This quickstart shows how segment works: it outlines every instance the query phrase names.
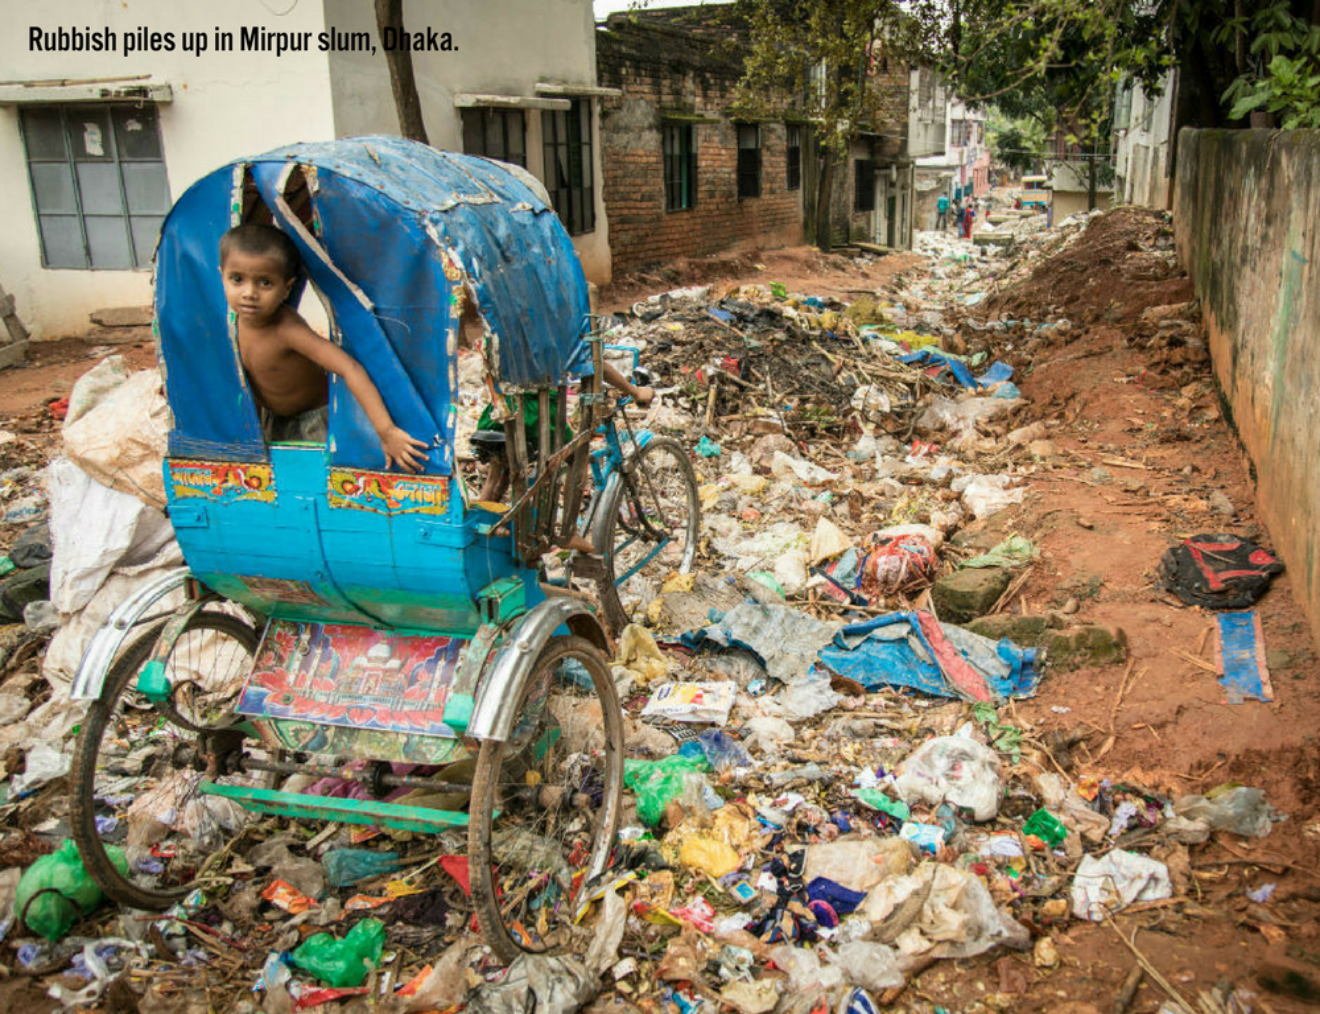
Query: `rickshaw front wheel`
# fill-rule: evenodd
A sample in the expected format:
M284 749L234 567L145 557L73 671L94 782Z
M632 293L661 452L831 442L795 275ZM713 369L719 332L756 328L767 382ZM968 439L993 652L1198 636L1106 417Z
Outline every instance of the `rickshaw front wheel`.
M618 826L623 782L623 722L609 662L594 644L581 636L559 636L549 640L521 688L515 729L507 742L484 741L478 754L469 813L469 866L472 895L483 938L501 960L511 962L522 952L557 951L584 934L574 924L584 898L597 887L609 861Z
M71 831L87 871L108 896L121 904L148 910L164 909L214 879L214 868L227 852L223 844L236 836L246 817L226 800L213 802L201 792L205 759L200 731L228 721L260 639L252 626L237 617L217 612L198 612L188 622L164 660L164 675L175 689L166 708L154 707L136 688L135 679L161 634L158 627L126 648L107 674L100 698L91 704L79 735L72 767L73 786L70 802ZM270 777L241 775L216 778L222 782L257 782L269 788Z

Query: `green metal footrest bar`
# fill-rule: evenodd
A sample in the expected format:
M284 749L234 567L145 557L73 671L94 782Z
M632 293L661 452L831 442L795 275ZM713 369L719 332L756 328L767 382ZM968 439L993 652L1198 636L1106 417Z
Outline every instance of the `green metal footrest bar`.
M421 832L438 832L449 828L466 826L469 821L468 815L464 813L376 801L335 798L241 786L220 785L212 782L202 782L199 787L201 792L234 800L245 809L295 818L307 818L367 825L386 826L402 830Z

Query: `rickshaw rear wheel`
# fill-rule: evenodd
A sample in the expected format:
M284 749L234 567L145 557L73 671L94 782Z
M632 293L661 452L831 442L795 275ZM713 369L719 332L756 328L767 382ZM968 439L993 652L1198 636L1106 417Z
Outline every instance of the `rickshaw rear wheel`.
M556 951L572 942L575 917L583 897L595 887L608 865L618 827L623 783L623 722L609 662L592 642L580 636L559 636L549 640L521 688L515 729L508 742L483 741L478 754L469 813L469 868L473 902L484 939L501 961L512 962L520 953Z
M697 548L700 519L700 504L696 475L686 448L674 438L655 437L625 465L625 473L607 494L599 516L601 529L595 544L605 556L614 596L635 575L656 579L675 573L686 574L692 569Z
M79 736L72 765L73 785L70 802L71 832L87 871L106 894L120 904L157 911L176 903L204 881L197 876L217 849L214 841L200 847L184 832L158 826L164 841L127 844L129 873L122 872L111 859L106 838L126 838L121 826L132 829L129 813L143 781L155 782L148 794L173 777L181 784L171 803L181 823L189 806L206 807L196 788L205 775L189 765L197 758L198 730L236 700L260 639L253 627L240 619L223 613L199 612L189 620L165 661L166 674L175 685L168 708L154 708L132 683L150 656L160 634L159 627L130 644L107 673L100 697L90 705ZM196 810L198 820L211 819ZM197 690L208 683L214 690Z

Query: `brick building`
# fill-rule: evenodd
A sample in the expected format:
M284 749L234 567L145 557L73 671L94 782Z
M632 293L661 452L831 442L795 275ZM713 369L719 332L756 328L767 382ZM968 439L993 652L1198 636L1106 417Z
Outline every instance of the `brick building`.
M802 242L806 126L788 110L771 117L739 116L733 108L742 68L735 26L692 20L690 7L677 10L615 14L597 31L598 84L620 93L603 99L600 138L603 154L603 194L610 225L610 243L615 274L681 257L699 256L733 248L765 248Z

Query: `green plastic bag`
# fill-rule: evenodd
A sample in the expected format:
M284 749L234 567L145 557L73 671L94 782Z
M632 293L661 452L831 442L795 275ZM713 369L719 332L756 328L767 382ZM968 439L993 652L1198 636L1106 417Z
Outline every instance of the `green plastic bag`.
M1022 826L1023 834L1036 836L1052 848L1057 847L1064 841L1067 835L1067 829L1055 816L1045 809L1041 808L1034 812Z
M675 754L658 761L625 759L624 784L636 795L638 818L648 826L656 826L663 817L668 803L682 795L684 775L694 772L705 772L713 770L704 757L691 757Z
M62 938L79 918L92 912L103 901L102 891L86 871L74 842L66 838L56 852L37 859L23 874L16 890L14 907L15 915L24 920L30 930L52 941ZM128 862L122 850L114 846L106 846L109 857L121 874L128 875Z
M328 933L319 933L310 937L290 954L294 966L309 972L328 985L338 988L348 988L360 986L368 976L368 960L372 968L379 964L384 945L385 927L381 921L369 918L359 921L341 940Z

